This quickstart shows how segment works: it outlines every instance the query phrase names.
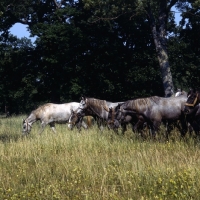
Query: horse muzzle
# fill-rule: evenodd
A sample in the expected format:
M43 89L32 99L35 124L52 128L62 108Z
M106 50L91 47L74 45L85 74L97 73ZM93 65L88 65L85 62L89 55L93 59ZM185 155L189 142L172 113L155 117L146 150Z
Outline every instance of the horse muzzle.
M30 132L31 131L23 130L22 129L22 134L25 135L29 134Z
M108 123L107 123L109 128L111 129L115 129L119 128L120 124L118 120L114 119L116 120L109 120Z

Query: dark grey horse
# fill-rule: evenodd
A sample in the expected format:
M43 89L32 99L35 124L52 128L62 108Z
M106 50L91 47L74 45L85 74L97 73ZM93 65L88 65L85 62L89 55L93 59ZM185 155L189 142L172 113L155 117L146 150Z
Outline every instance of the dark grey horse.
M108 114L109 112L109 108L113 107L112 108L116 107L119 103L123 103L121 102L111 102L94 98L90 98L83 96L82 95L81 100L79 106L79 107L71 116L68 122L74 125L78 123L84 116L89 116L87 115L94 117L94 118L97 122L98 126L100 130L103 130L103 126L107 125Z
M124 133L127 129L126 127L129 122L132 126L133 133L134 132L139 132L142 136L143 134L143 129L146 127L148 127L150 132L151 132L150 128L145 120L144 116L135 112L131 112L128 110L126 110L120 109L120 106L124 103L120 104L114 109L109 109L108 123L110 124L111 128L115 129L119 129L121 123L122 131L123 135ZM179 128L179 124L172 124L165 120L163 122L165 126L167 134L168 133L171 131L172 127L172 125L174 125ZM175 93L175 97L182 96L187 96L187 94L186 92L181 90L182 89L177 89L179 90Z
M184 111L186 114L190 114L194 113L197 114L199 113L198 109L199 111L200 97L200 89L198 90L194 89L190 89L189 93L188 91L187 99L185 105Z
M118 112L126 113L127 112L130 114L135 115L141 118L138 118L138 124L136 124L136 127L139 126L146 121L152 132L152 134L155 138L155 133L158 131L160 126L162 122L169 125L175 121L179 120L181 125L180 128L181 133L182 137L187 131L187 126L185 118L183 111L184 105L186 101L187 97L184 95L180 95L182 96L176 97L165 98L156 96L145 98L141 98L133 100L129 100L125 102L120 106L120 110ZM167 130L167 134L166 136L168 137L169 132Z
M146 124L145 121L144 117L142 115L138 115L136 112L132 112L125 110L120 109L120 107L124 104L122 103L120 104L114 108L110 108L107 122L108 120L109 127L115 130L117 130L121 125L122 129L122 134L124 134L127 129L127 125L130 123L132 127L132 131L140 133L142 136L143 134L143 130Z

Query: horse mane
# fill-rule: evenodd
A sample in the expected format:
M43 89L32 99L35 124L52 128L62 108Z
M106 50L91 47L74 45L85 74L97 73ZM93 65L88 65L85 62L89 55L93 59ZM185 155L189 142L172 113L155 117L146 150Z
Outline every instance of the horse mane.
M97 99L93 98L87 98L87 105L98 108L103 108L101 107L106 108L107 106L106 101L104 100Z
M87 98L87 104L88 108L92 110L92 112L98 116L99 117L101 117L101 114L103 110L106 110L108 112L109 110L105 100L103 100L92 98Z
M146 104L144 105L148 104L147 105L151 103L153 103L158 104L160 100L161 97L155 96L150 96L152 97L140 98L133 100L138 103L139 105L143 105Z
M158 104L161 98L161 97L156 96L152 96L150 97L143 98L139 98L132 100L130 100L126 102L126 107L135 108L137 110L143 108L150 107L150 105L154 104Z

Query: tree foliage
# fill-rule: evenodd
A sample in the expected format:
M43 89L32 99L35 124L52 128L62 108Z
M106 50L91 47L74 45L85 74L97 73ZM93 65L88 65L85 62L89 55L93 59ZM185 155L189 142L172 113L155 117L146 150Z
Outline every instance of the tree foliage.
M43 0L36 1L30 0L25 1L7 0L2 0L0 7L0 52L1 56L0 65L0 86L1 112L5 111L3 106L8 105L12 112L18 113L28 111L45 102L52 102L56 103L72 101L79 101L80 94L112 101L120 101L132 98L149 96L154 95L163 96L167 94L163 86L162 57L159 56L162 51L158 51L158 46L156 46L154 32L157 37L160 33L158 42L167 53L167 60L172 76L175 89L179 87L186 90L190 87L198 85L200 81L198 75L200 70L199 61L199 46L198 34L200 27L199 1L183 1L179 0L163 1L134 0L136 1L90 0L69 1ZM16 23L22 23L28 25L31 36L38 36L34 44L27 38L19 39L9 33L9 28ZM182 20L180 24L175 24L174 14L170 9L174 5L182 15ZM161 19L163 13L168 15ZM152 17L148 18L151 10ZM165 19L164 23L160 23Z

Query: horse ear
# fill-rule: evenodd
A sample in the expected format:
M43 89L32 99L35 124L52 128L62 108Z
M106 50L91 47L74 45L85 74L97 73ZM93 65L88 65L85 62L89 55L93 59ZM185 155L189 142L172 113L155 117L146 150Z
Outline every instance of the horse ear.
M81 98L81 100L85 100L86 98L86 97L82 95Z
M118 103L118 108L119 108L125 103Z

